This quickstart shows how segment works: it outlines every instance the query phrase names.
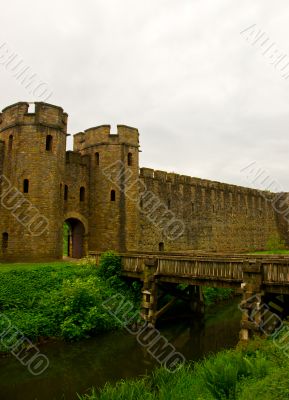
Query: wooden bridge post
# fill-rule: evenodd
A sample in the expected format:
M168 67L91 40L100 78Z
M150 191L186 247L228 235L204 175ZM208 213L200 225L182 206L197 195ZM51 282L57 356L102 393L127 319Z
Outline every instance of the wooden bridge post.
M199 286L190 286L189 289L190 303L190 307L193 312L199 316L203 316L205 311L204 300L202 290L203 289Z
M242 286L243 290L243 298L240 307L242 311L241 327L240 336L240 341L248 341L251 336L253 332L258 333L260 332L260 328L262 321L262 298L264 294L262 290L262 278L263 273L262 266L261 262L254 262L254 263L245 260L242 268L243 274L243 282Z
M157 283L155 276L155 273L157 269L157 260L152 258L145 260L145 264L143 280L142 299L142 306L141 304L142 312L142 316L145 321L147 321L150 326L153 327L155 326L156 318L158 290Z

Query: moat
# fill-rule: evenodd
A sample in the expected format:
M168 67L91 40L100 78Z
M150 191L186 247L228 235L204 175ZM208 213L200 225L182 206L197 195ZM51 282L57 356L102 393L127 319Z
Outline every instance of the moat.
M49 358L50 365L47 371L38 377L30 374L16 359L11 356L0 358L0 388L1 398L8 400L77 400L77 393L81 394L86 393L92 385L99 389L104 386L106 382L116 382L117 380L138 377L155 368L157 364L138 343L135 338L127 333L119 332L111 332L95 338L74 343L66 343L60 342L41 345L41 352ZM237 343L240 326L240 313L238 309L238 298L210 308L206 312L203 326L193 325L186 321L177 321L173 320L162 323L159 328L162 333L188 361L198 360L207 355L218 351L224 348L234 347Z

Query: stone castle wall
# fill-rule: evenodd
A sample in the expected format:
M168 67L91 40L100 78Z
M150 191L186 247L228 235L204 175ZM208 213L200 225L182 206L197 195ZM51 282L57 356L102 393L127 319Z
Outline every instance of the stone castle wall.
M82 156L79 152L67 151L66 153L65 176L62 187L61 194L61 204L64 208L64 219L71 218L81 215L88 221L89 215L89 197L90 193L89 178L89 174L90 158L87 156ZM80 196L80 191L82 187L84 190L84 194L82 198ZM65 186L67 186L67 197L66 200L64 194L65 190Z
M59 107L44 103L35 103L35 110L30 111L28 103L21 102L5 108L0 115L0 172L9 182L12 188L8 195L2 196L1 190L7 192L4 181L0 179L0 260L33 260L62 258L63 224L67 220L82 224L85 235L84 251L102 251L110 249L118 251L183 251L194 250L238 252L265 248L269 239L278 237L284 239L289 246L287 214L289 202L286 195L278 197L279 212L271 205L276 195L252 189L144 168L139 168L139 134L137 129L118 124L116 133L112 135L110 125L97 126L74 135L74 151L66 151L67 114ZM48 224L43 234L35 236L27 224L27 217L36 211L47 220ZM29 180L29 192L24 192L24 180ZM47 137L52 140L47 148ZM75 228L78 233L82 230Z
M141 168L140 173L141 181L148 191L155 195L154 202L151 201L152 196L144 192L141 203L140 236L139 249L148 251L159 249L159 243L164 243L164 251L175 251L196 249L212 251L243 251L266 248L267 242L273 237L284 237L285 231L280 225L283 217L276 218L276 213L271 205L274 194L247 188L160 171L156 171L146 168ZM168 220L163 209L165 205L170 212L170 220L172 215L184 223L184 233L179 237L170 240L164 231L158 227L155 222L164 221L160 226L164 226ZM158 198L162 203L155 207Z

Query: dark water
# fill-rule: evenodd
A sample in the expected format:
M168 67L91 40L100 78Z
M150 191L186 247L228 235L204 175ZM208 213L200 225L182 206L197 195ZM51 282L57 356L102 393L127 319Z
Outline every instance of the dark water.
M120 379L140 376L152 370L157 364L140 345L134 337L127 333L115 332L73 344L59 343L51 343L40 346L40 351L48 357L50 364L48 369L40 376L34 376L12 356L0 358L0 400L57 400L61 399L72 400L77 399L76 393L87 393L89 388L93 386L100 388L108 381L114 382ZM234 300L227 304L218 306L206 313L204 327L190 325L188 322L172 321L159 328L161 332L187 360L197 360L210 353L215 352L221 349L235 346L238 340L238 336L240 320L240 314L237 307L238 300Z

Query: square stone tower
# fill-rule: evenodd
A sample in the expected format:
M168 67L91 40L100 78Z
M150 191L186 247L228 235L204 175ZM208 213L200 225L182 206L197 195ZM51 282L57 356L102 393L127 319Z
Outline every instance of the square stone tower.
M120 251L138 250L138 225L139 217L138 213L139 197L139 134L137 129L122 125L117 125L117 134L111 134L111 127L107 125L102 125L74 135L74 151L79 152L83 155L90 155L90 170L89 207L90 211L89 220L89 240L88 248L102 250L112 249Z

